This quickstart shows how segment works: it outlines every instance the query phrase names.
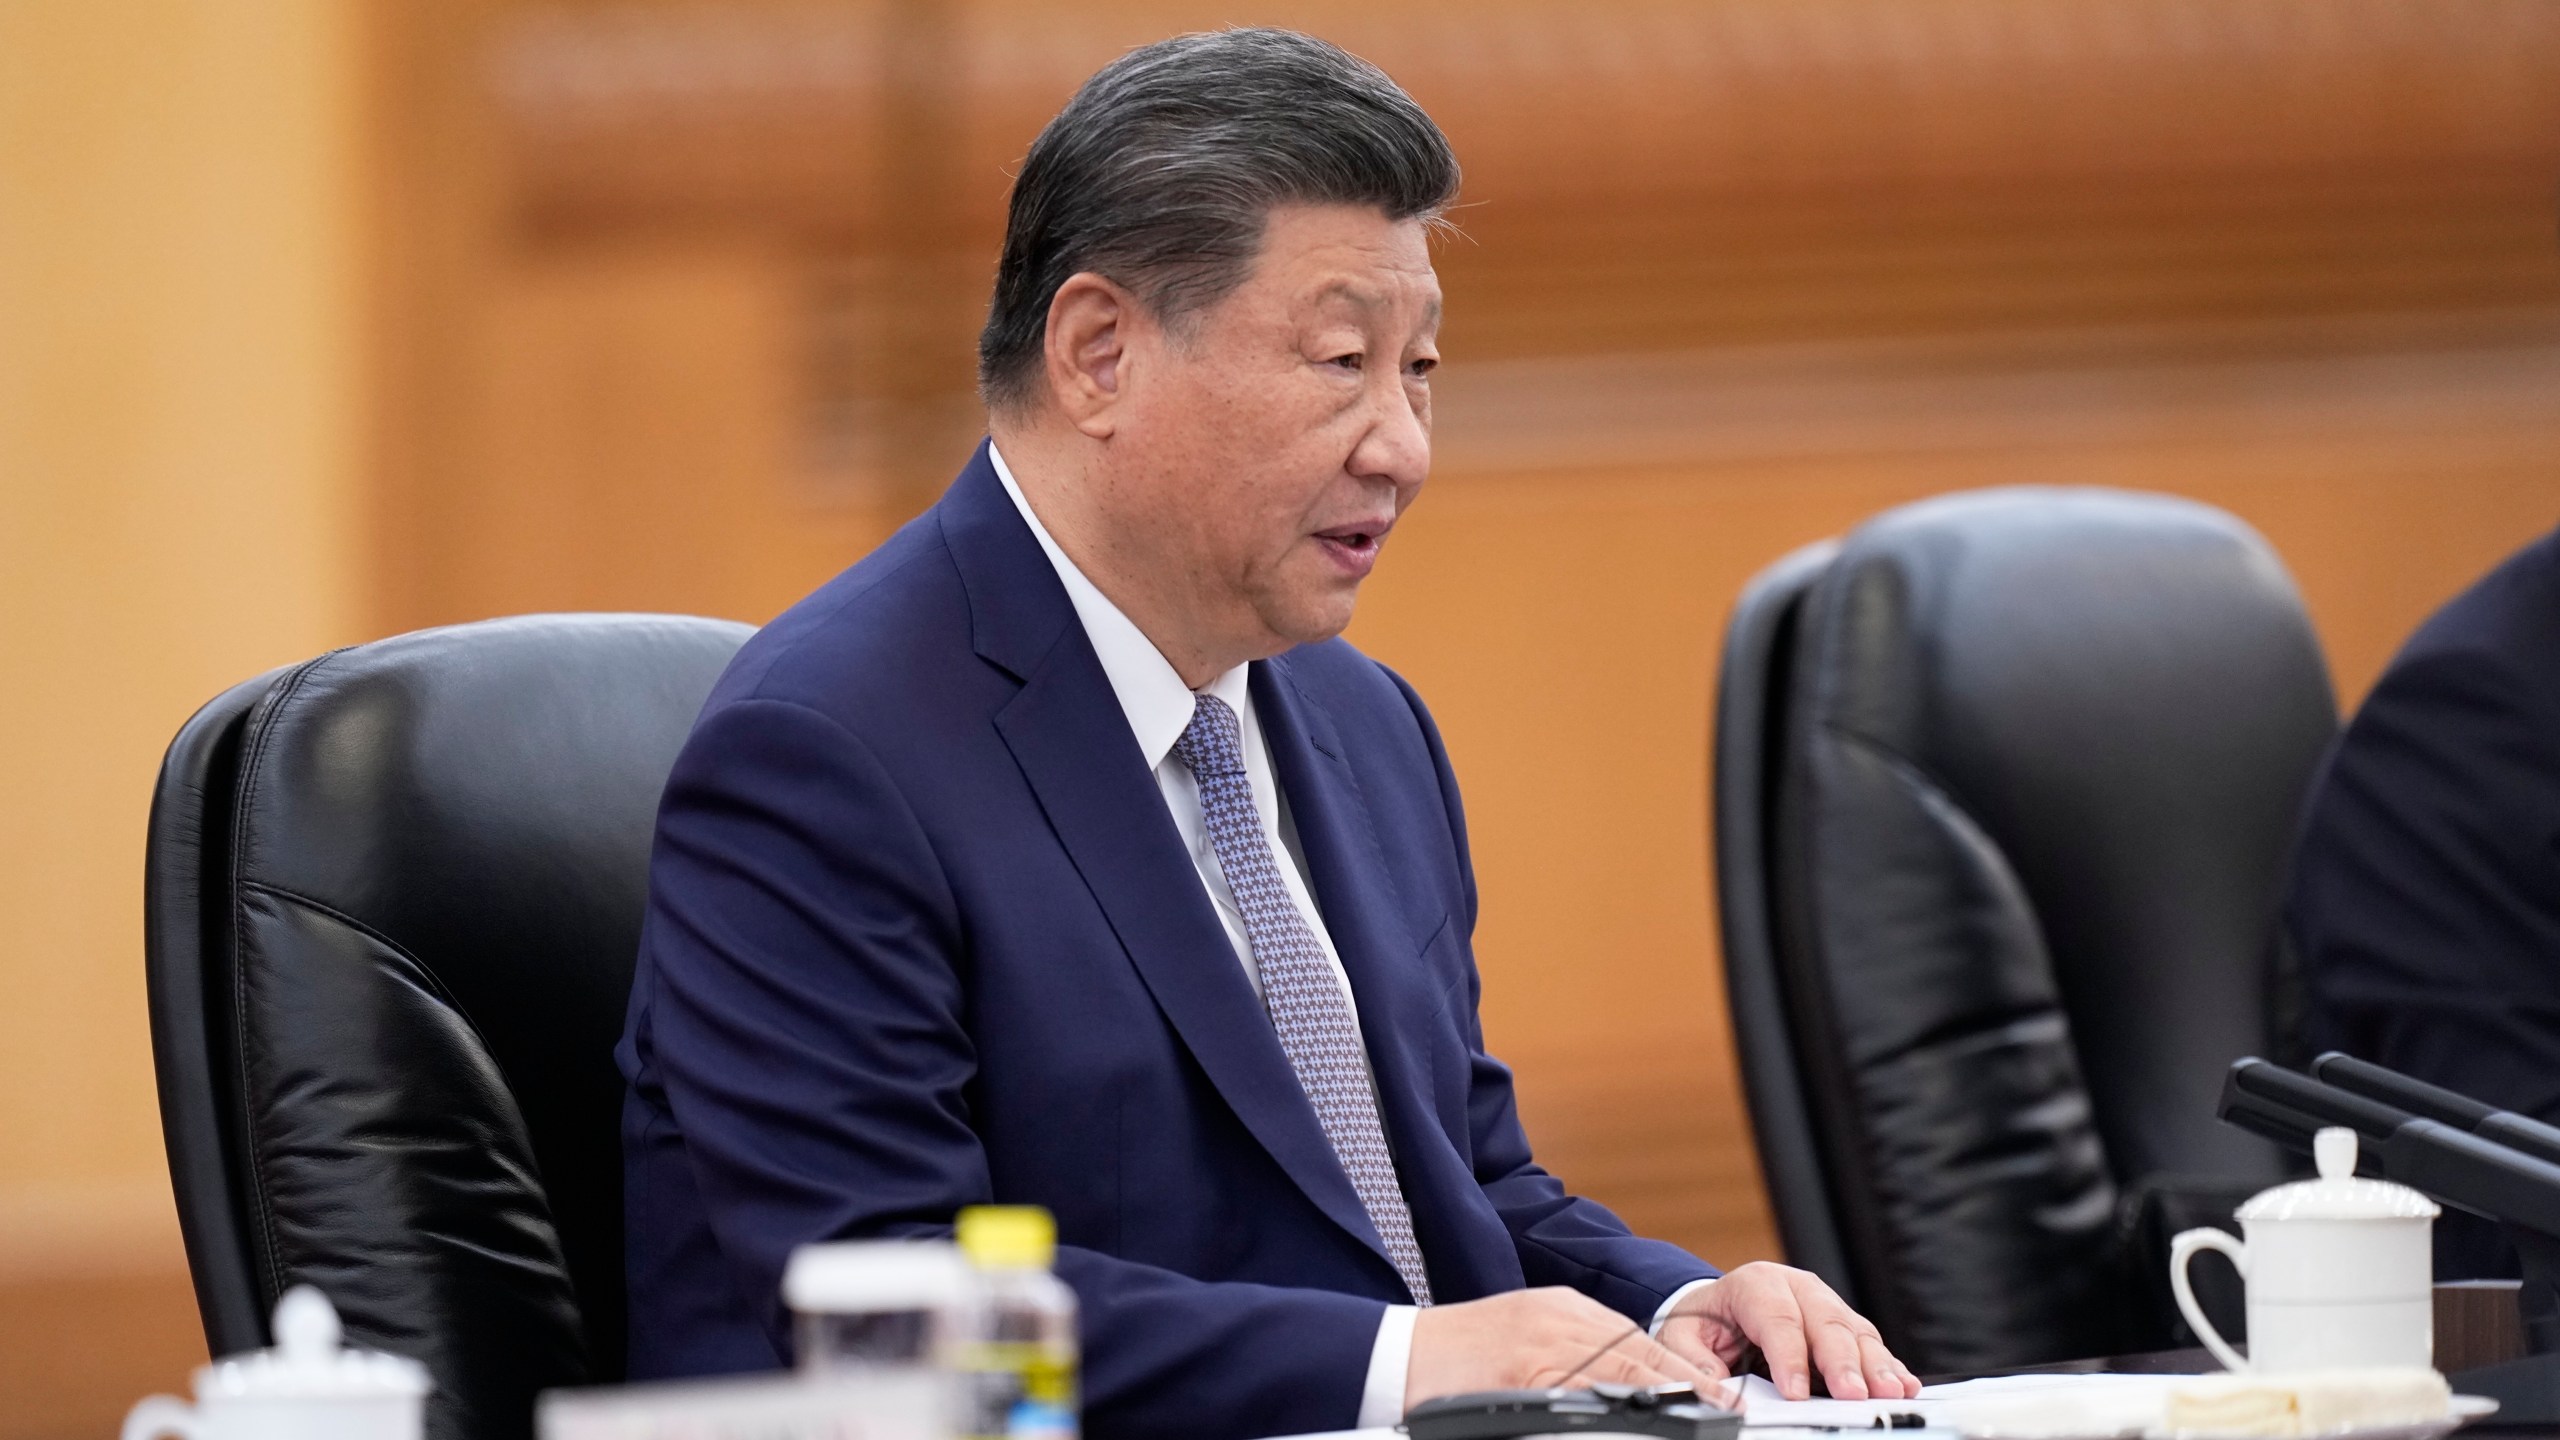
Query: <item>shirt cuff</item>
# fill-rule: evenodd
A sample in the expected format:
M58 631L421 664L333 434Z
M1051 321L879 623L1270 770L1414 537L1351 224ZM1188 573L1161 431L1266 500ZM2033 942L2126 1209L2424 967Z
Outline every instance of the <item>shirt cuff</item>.
M1709 1277L1688 1283L1676 1290L1661 1303L1653 1317L1647 1330L1648 1336L1658 1336L1661 1329L1673 1312L1683 1301L1694 1293L1712 1285L1717 1277Z
M1417 1307L1409 1305L1387 1305L1377 1332L1355 1428L1366 1429L1396 1426L1402 1419Z

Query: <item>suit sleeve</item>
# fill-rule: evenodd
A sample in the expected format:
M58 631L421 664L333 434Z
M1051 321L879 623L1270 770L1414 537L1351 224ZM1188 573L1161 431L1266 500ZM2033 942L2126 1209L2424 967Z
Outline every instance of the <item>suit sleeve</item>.
M779 1356L792 1350L778 1283L791 1251L827 1238L945 1235L958 1207L997 1199L970 1112L977 1057L969 1030L968 926L926 833L887 771L858 738L818 712L788 702L746 699L708 713L677 764L660 814L643 947L649 1052L639 1083L656 1089L678 1132L716 1242L742 1297L755 1306ZM1088 1433L1113 1436L1271 1434L1351 1427L1383 1305L1315 1290L1204 1281L1065 1245L1057 1269L1079 1296Z
M2560 962L2560 718L2548 701L2550 687L2514 673L2512 661L2480 647L2440 649L2394 666L2364 704L2333 752L2308 813L2295 864L2287 916L2308 982L2310 1039L2546 1120L2560 1120L2560 1009L2551 980Z
M1476 1178L1511 1234L1529 1285L1568 1285L1640 1323L1651 1324L1660 1305L1684 1285L1719 1275L1717 1269L1675 1245L1636 1236L1618 1216L1597 1202L1569 1193L1560 1180L1536 1163L1517 1112L1510 1070L1486 1052L1478 1010L1482 987L1470 954L1478 900L1460 796L1442 739L1419 697L1401 678L1388 671L1421 728L1447 814L1463 900L1462 931L1469 939L1467 1025L1472 1067L1469 1119Z

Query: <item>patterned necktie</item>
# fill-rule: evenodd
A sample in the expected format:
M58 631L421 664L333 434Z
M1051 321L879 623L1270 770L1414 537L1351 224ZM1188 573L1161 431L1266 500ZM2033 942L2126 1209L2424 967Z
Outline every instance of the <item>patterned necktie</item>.
M1237 716L1220 698L1199 695L1194 715L1172 751L1195 775L1211 845L1242 916L1269 1013L1285 1053L1316 1112L1320 1125L1417 1305L1430 1305L1431 1295L1412 1221L1383 1133L1349 1002L1308 923L1283 883L1276 856L1254 806L1243 759Z

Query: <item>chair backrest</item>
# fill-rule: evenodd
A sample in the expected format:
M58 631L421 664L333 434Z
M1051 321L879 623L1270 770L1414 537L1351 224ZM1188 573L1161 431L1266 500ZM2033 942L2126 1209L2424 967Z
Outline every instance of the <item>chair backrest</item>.
M180 1217L211 1349L218 1354L267 1344L265 1314L288 1285L314 1283L338 1306L350 1343L417 1357L434 1375L428 1433L438 1440L528 1436L540 1388L619 1378L624 1339L618 1043L636 952L655 811L665 778L703 700L750 627L680 616L533 616L420 632L331 653L233 688L191 719L170 748L153 806L148 847L146 953L157 1080Z
M1818 1274L1854 1304L1858 1298L1818 1149L1812 1113L1799 1075L1787 998L1778 975L1768 867L1789 678L1805 594L1827 569L1839 550L1837 541L1822 541L1788 554L1753 578L1736 601L1722 650L1713 737L1713 832L1729 1009L1763 1176L1789 1262Z
M2274 925L2283 863L2304 789L2337 723L2324 661L2294 588L2265 543L2229 515L2181 499L2095 490L2011 489L1967 493L1889 511L1825 554L1799 551L1762 577L1735 613L1720 696L1716 837L1730 988L1765 1170L1788 1244L1875 1318L1906 1359L1925 1370L1959 1370L2099 1353L2147 1340L2121 1200L2167 1177L2247 1185L2281 1176L2281 1156L2214 1121L2213 1093L2228 1060L2275 1045L2283 1027Z

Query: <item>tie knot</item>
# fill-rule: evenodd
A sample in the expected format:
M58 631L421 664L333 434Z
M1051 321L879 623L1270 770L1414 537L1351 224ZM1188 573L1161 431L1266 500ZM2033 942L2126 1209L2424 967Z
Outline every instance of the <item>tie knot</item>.
M1215 695L1197 694L1193 716L1172 750L1198 780L1217 775L1242 773L1244 769L1238 720L1233 710Z

